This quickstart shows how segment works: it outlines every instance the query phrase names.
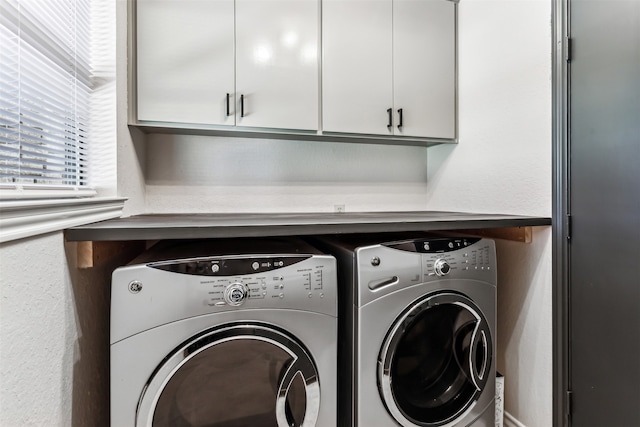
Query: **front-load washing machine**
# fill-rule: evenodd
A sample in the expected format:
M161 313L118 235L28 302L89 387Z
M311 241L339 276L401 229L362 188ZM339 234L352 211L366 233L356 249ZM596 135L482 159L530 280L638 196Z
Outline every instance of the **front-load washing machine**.
M337 340L336 258L321 253L302 242L275 239L267 242L249 240L160 243L129 265L115 270L112 279L111 326L111 426L116 427L136 426L171 427L203 426L218 427L286 427L336 426L336 348Z
M339 413L340 425L361 427L494 426L496 306L496 262L494 241L475 238L438 238L433 236L418 238L413 237L377 244L372 236L356 236L321 240L319 245L338 257L340 287L349 291L342 294L340 340L347 345L339 347L339 353L344 363L339 369L339 377L344 381L340 390Z

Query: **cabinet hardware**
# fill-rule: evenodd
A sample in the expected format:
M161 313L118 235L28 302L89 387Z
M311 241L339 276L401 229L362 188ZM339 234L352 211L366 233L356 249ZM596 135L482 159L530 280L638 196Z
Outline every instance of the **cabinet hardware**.
M227 117L230 116L230 95L228 92L226 95L226 115Z
M397 110L399 116L399 120L398 129L401 129L403 125L403 109L401 108Z
M566 62L571 62L573 58L573 42L572 38L568 37L564 37L564 58Z
M387 127L390 128L393 126L392 123L392 108L388 108L390 109L387 109L388 118L388 122Z
M564 417L566 421L570 420L572 411L573 392L571 390L567 390L566 392L565 401L565 410Z
M244 117L244 96L242 93L240 97L241 115L239 116Z

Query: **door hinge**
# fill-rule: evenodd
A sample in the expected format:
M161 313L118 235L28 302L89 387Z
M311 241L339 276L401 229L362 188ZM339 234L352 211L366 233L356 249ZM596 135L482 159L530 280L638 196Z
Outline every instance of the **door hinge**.
M564 42L564 53L565 61L570 63L573 57L573 42L572 38L568 37L565 37Z

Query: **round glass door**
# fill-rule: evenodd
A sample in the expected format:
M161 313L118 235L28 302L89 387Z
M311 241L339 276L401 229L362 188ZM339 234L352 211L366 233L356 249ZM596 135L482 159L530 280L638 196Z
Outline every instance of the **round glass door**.
M489 326L481 312L471 300L460 294L448 292L432 294L416 302L403 313L389 332L380 353L378 378L381 395L389 411L399 424L406 427L425 426L442 426L453 425L473 407L484 387L488 378L492 361L492 345Z
M140 400L137 417L137 426L170 427L229 427L252 426L277 427L314 427L319 411L319 383L316 369L307 351L294 339L281 331L266 325L239 324L213 330L195 338L172 353L152 376Z

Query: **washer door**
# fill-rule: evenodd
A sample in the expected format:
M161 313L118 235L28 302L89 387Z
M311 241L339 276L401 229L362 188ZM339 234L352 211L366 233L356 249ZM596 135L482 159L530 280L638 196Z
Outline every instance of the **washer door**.
M407 427L422 426L446 426L455 424L471 410L479 398L488 378L492 361L492 343L489 325L480 310L469 298L457 293L445 292L428 295L412 304L396 321L385 340L379 358L378 382L381 396L388 410L400 425Z
M291 336L271 326L262 324L235 324L211 330L197 336L182 345L166 358L153 374L140 399L137 414L137 426L208 427L263 426L268 427L310 427L315 425L319 413L320 395L317 370L307 350Z

